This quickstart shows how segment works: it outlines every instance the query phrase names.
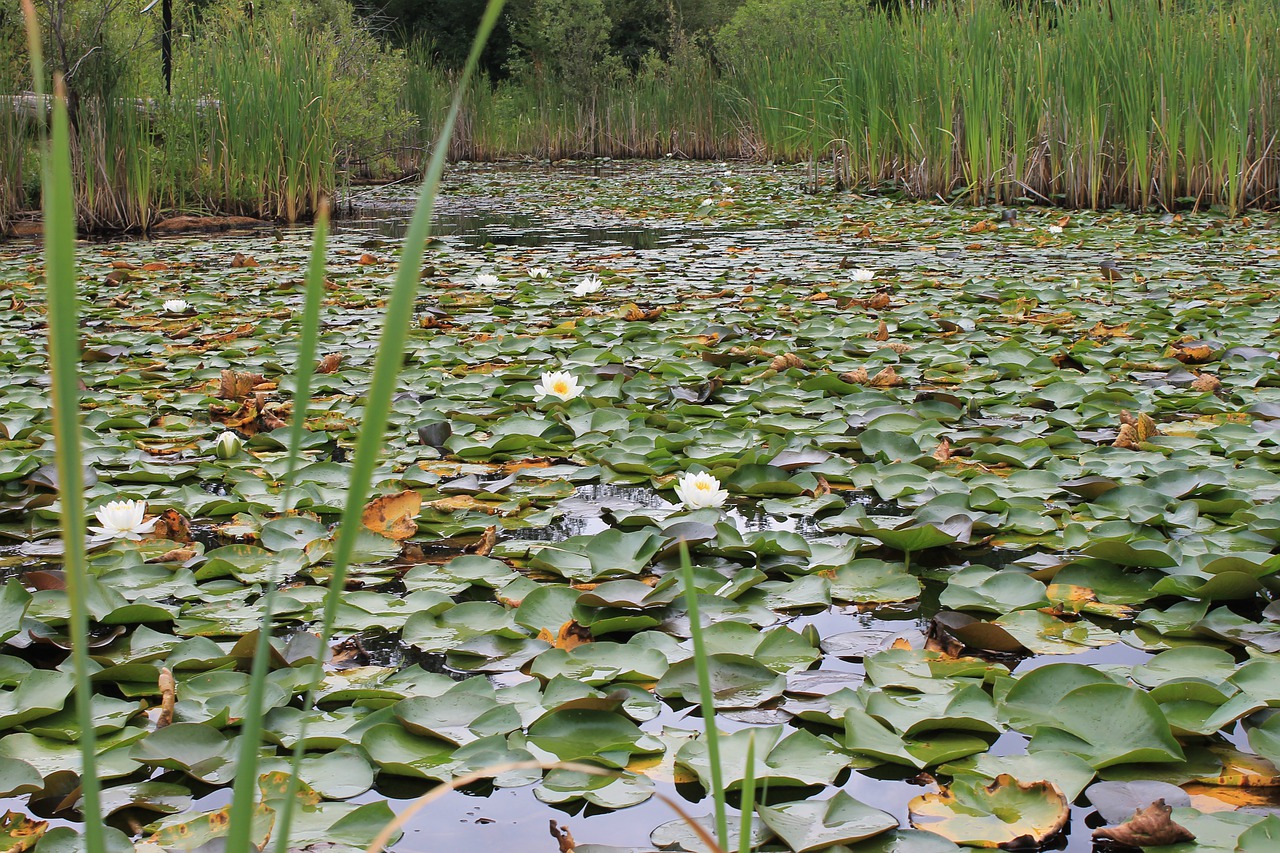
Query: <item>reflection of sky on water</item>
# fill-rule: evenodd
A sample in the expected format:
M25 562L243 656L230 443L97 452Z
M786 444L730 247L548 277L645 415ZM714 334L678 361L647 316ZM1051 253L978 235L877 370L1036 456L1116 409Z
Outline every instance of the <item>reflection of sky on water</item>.
M551 524L544 527L512 530L507 538L555 542L574 536L600 533L612 527L607 516L648 509L679 511L678 506L656 491L647 487L604 484L578 486L572 495L556 503L555 512L564 513ZM818 537L824 535L813 516L777 516L758 509L755 500L736 503L732 500L724 506L724 517L743 532L777 530L794 532L807 537ZM860 502L856 492L840 492L848 504Z
M434 237L473 248L489 245L529 248L552 247L620 247L638 251L682 248L695 239L700 241L740 233L742 229L731 229L698 224L681 226L657 227L611 222L585 223L576 219L554 217L542 212L536 215L512 212L503 208L477 208L439 213L433 220L431 232ZM404 237L408 229L410 212L400 208L356 208L355 218L343 220L338 224L338 230L368 234L394 241Z

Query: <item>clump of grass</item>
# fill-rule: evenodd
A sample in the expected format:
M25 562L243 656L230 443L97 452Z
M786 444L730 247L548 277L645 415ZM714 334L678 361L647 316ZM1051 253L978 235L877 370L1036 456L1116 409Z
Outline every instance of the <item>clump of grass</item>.
M752 150L743 134L731 92L721 84L709 59L700 52L689 48L667 63L654 63L632 78L604 83L587 95L552 80L537 78L514 79L496 84L485 82L471 90L450 142L450 158L485 161L527 156L549 159L596 157L658 158L669 154L684 157L714 159L748 156ZM446 95L452 76L435 65L429 45L417 44L409 48L411 70L401 96L401 105L416 115L423 137L437 136L447 103Z
M1280 10L1272 3L1250 0L1226 8L1206 0L1174 4L1143 0L1122 4L1061 4L1048 9L988 0L971 0L910 10L866 10L844 21L836 51L819 51L798 39L764 62L733 71L748 121L762 140L767 156L783 159L821 158L830 145L841 146L846 183L865 187L889 181L919 196L965 195L973 201L1049 200L1075 207L1219 204L1230 210L1277 204L1280 153L1272 143L1280 95ZM830 107L796 108L826 98Z
M404 65L398 52L381 46L342 3L307 14L304 7L264 6L249 17L241 4L220 0L204 5L199 22L192 18L193 39L180 55L172 97L156 92L153 78L135 73L84 85L71 97L71 157L78 224L85 230L145 230L167 212L239 214L292 222L313 217L321 200L335 192L340 164L366 173L387 168L413 122L411 115L395 108L393 90ZM43 96L14 95L10 90L26 83L8 79L0 87L0 226L26 204L23 160L46 108ZM133 16L116 26L134 28L144 38L149 20ZM136 71L137 59L118 60Z
M1011 4L998 0L965 0L956 3L865 9L841 19L833 41L818 42L803 33L773 33L767 55L754 52L718 73L703 53L690 48L635 75L578 92L532 74L477 90L467 104L449 149L455 158L657 157L667 154L717 158L752 154L783 161L834 159L843 184L874 188L887 183L920 197L964 197L975 203L1029 199L1077 207L1219 204L1230 210L1280 204L1280 148L1273 144L1280 96L1280 7L1265 0L1243 0L1227 8L1210 0L1139 0L1118 4ZM403 97L425 128L438 128L448 76L433 67L428 51L418 51Z
M335 70L330 56L316 49L307 31L262 33L251 22L243 19L207 41L200 66L190 70L203 78L189 87L192 92L207 91L216 104L202 108L198 99L173 105L191 112L181 123L192 131L191 149L202 154L200 192L207 207L229 212L294 221L313 215L323 196L335 186L336 117L333 110Z
M16 104L12 100L0 98L0 235L7 230L16 214L25 207L26 199L26 167L31 145L28 123L19 114Z

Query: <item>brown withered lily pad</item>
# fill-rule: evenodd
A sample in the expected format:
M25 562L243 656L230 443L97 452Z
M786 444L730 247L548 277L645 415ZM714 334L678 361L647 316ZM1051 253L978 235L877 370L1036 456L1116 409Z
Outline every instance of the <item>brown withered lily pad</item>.
M1024 783L1002 773L988 786L969 780L957 780L952 786L914 798L909 805L910 822L913 827L939 834L958 844L975 847L1013 849L1038 846L1062 830L1068 821L1069 804L1057 785L1043 781Z
M416 534L418 529L416 519L422 507L422 496L414 490L406 490L396 494L379 497L367 504L362 515L362 524L371 531L397 541L409 538Z

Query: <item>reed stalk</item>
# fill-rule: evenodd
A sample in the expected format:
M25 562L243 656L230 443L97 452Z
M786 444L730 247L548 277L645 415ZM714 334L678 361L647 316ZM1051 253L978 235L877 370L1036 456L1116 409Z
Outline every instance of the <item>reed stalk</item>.
M387 303L383 327L354 456L348 489L334 548L333 565L323 606L318 647L322 660L332 638L337 613L356 540L362 527L362 513L383 445L391 404L413 315L413 307L440 179L444 168L448 141L465 99L467 83L473 75L483 48L498 19L505 0L489 0L429 164L401 251L397 273ZM277 853L286 853L299 778L296 772L290 776L288 789L275 828ZM292 759L295 769L300 763L306 748L306 718L301 719ZM324 667L318 666L304 698L304 708L314 706ZM309 388L300 384L296 387L299 395L309 394Z
M55 464L58 477L66 591L70 609L68 631L70 636L76 724L79 728L81 812L84 819L84 846L89 853L105 851L105 835L101 812L101 787L97 771L97 744L92 698L88 596L85 587L88 578L86 505L83 455L80 443L79 338L79 311L75 259L75 215L70 127L66 91L60 77L55 79L50 138L42 140L45 275ZM27 26L29 54L38 97L43 97L43 53L36 16L31 0L22 3Z
M703 635L692 563L690 558L687 544L682 541L680 545L681 573L684 595L689 620L694 663L698 677L700 705L704 726L711 781L711 794L714 806L714 820L717 842L722 850L728 850L728 828L718 729L711 683L708 656Z

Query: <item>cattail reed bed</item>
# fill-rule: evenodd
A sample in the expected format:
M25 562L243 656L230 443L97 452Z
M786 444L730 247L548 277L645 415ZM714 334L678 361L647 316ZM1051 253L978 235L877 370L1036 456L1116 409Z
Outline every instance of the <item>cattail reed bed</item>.
M809 32L779 32L730 56L717 72L701 55L684 56L658 73L584 93L516 81L481 90L471 100L450 148L456 158L488 160L512 157L755 157L784 161L833 162L839 184L864 188L896 187L914 196L1009 202L1022 199L1071 207L1219 205L1229 210L1280 205L1280 150L1275 143L1280 102L1280 6L1260 0L1222 5L1205 1L1123 0L1111 3L1005 3L998 0L964 0L920 10L865 9L845 19L831 40L814 39ZM429 132L438 112L425 92L446 85L431 68L421 68L406 92L406 104Z
M207 12L198 36L185 45L174 70L171 95L155 89L153 79L96 80L71 98L71 142L77 221L82 231L143 230L171 213L247 216L289 222L311 219L338 182L339 163L377 160L385 150L403 148L412 120L393 103L402 77L391 53L349 18L310 20L298 8L264 7L248 18L236 4L222 4ZM0 80L0 234L20 214L36 210L40 200L36 153L48 103L22 91L32 80Z
M919 9L860 9L821 29L780 22L745 36L724 31L711 48L690 44L635 71L570 82L532 69L473 89L448 145L452 160L679 157L813 162L828 186L897 190L913 197L1004 203L1027 201L1073 208L1217 206L1229 212L1280 206L1280 4L1264 0L1220 4L1205 0L1120 0L1072 3L959 0ZM72 123L77 213L83 229L144 229L168 212L244 215L290 221L311 218L320 200L345 180L403 176L421 166L440 125L455 78L427 49L385 53L367 34L340 44L324 31L262 20L223 28L201 41L178 69L173 98L139 98L134 91L81 99ZM37 206L33 126L0 98L0 234L20 211ZM353 77L352 55L376 69Z

